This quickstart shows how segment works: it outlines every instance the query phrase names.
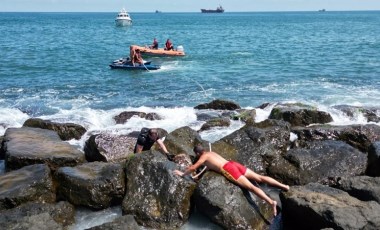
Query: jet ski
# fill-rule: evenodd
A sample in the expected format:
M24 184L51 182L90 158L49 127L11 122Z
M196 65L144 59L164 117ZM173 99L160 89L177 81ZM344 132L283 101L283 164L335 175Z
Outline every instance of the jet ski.
M112 62L109 66L113 69L118 69L137 70L157 70L161 68L161 67L162 66L153 64L149 61L142 64L136 63L133 65L129 58L121 58Z

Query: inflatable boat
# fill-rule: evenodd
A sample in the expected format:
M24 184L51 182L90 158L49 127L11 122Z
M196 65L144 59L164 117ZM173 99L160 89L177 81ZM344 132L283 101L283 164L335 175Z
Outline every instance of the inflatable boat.
M112 62L109 66L113 69L118 69L137 70L157 70L161 68L161 67L162 66L153 64L149 61L150 62L144 62L144 64L140 64L136 63L135 64L134 66L129 59L130 58L122 58Z
M184 50L182 46L178 46L175 50L166 50L162 48L154 49L152 49L148 47L139 46L135 45L132 45L131 48L138 49L139 49L142 55L147 56L185 56L185 54Z

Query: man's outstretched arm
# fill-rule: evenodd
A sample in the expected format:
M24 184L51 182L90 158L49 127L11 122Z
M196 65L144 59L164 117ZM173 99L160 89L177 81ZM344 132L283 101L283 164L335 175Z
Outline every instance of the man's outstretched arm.
M188 167L185 171L186 172L182 172L178 170L174 170L174 172L175 174L183 177L184 176L191 174L193 172L203 164L206 160L207 159L205 155L202 155L199 159L195 164Z

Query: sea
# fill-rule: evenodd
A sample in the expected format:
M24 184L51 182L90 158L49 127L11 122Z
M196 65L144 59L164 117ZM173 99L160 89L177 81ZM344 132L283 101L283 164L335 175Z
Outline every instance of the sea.
M25 120L32 117L51 120L57 122L69 122L83 125L88 131L81 140L72 140L68 142L83 150L84 143L91 134L104 132L124 134L139 130L143 127L160 127L170 132L180 127L189 126L197 130L203 123L197 120L197 111L194 106L220 99L232 101L247 109L253 109L267 102L273 106L279 103L303 103L330 113L334 120L332 125L367 124L366 120L361 113L351 118L333 108L337 105L344 105L380 108L380 11L317 12L227 12L222 14L182 13L130 13L134 25L127 27L116 27L114 21L118 12L108 13L0 13L0 137L7 128L21 127ZM161 48L169 38L175 46L183 46L187 56L181 57L153 57L144 59L162 67L156 71L111 70L109 65L113 60L129 56L129 46L134 45L150 45L156 37ZM156 112L164 119L151 121L135 117L124 124L116 124L113 117L124 111ZM96 213L81 210L78 219L83 220L73 229L82 229L95 220L103 222L120 214L120 210L111 209L87 222ZM202 138L212 143L245 125L239 121L233 121L229 128L217 128L201 133ZM218 229L200 217L192 221L192 225L186 225L183 229ZM264 120L269 116L271 107L257 110L256 122ZM4 171L3 162L0 162L0 171Z

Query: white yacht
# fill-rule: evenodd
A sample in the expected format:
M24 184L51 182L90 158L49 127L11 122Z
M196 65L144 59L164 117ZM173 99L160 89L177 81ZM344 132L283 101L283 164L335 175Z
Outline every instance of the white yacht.
M124 7L118 14L115 20L117 26L125 26L132 25L132 20L129 14L125 9Z

